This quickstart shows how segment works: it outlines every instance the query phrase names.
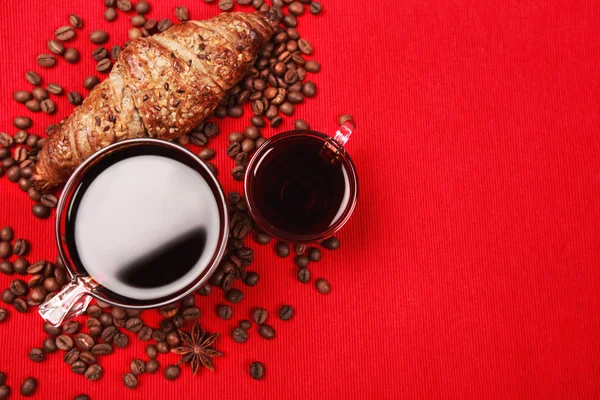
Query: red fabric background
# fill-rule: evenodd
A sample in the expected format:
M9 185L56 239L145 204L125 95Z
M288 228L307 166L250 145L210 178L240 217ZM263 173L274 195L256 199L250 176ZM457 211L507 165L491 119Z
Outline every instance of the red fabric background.
M322 61L322 72L314 77L319 86L319 96L298 107L296 114L317 129L332 133L338 113L351 112L359 127L347 146L359 170L361 189L358 210L341 234L342 248L312 267L313 277L328 277L333 288L327 297L296 281L291 259L277 259L270 248L251 245L258 251L254 267L262 276L259 286L245 290L246 299L234 308L234 316L228 323L217 319L212 308L223 299L220 291L199 300L202 326L224 333L216 345L227 354L216 362L217 372L192 377L186 367L179 381L169 382L156 375L144 375L135 391L126 390L120 381L132 358L143 355L144 344L133 338L129 348L101 360L106 376L97 383L72 374L57 353L40 366L27 360L27 349L40 345L44 337L38 315L11 313L11 323L0 324L0 370L8 371L14 392L27 375L40 379L39 399L64 399L85 391L95 399L124 398L236 398L464 398L598 398L600 394L600 230L600 138L600 9L595 1L391 1L323 0L324 12L318 17L307 15L300 19L299 31L315 45L314 57ZM87 34L93 29L104 28L111 33L110 45L125 42L128 25L122 13L114 24L103 21L103 1L1 1L0 129L13 133L12 117L30 112L10 99L14 89L30 88L23 76L27 68L42 72L46 83L56 82L83 93L82 79L94 71ZM56 257L52 219L40 223L30 213L31 201L4 178L0 182L0 225L13 224L18 235L32 240L31 260ZM35 63L36 54L43 52L56 27L66 24L70 11L82 15L86 26L73 44L82 52L82 61L74 67L61 60L56 68L43 72ZM246 345L235 344L228 331L256 305L267 307L278 337L270 343L258 337L255 326ZM227 174L233 164L224 154L227 133L245 127L249 113L243 119L219 121L223 134L213 142L224 188L242 190ZM173 17L175 5L187 4L194 19L214 16L219 9L200 0L154 1L152 18ZM35 115L33 133L69 114L72 107L60 97L56 116ZM251 381L247 371L252 360L264 361L267 371L264 381ZM282 322L273 316L278 305L291 303L297 311L292 321ZM10 277L0 276L0 289L9 285ZM161 366L176 360L172 355L160 358ZM157 313L149 313L144 319L156 324Z

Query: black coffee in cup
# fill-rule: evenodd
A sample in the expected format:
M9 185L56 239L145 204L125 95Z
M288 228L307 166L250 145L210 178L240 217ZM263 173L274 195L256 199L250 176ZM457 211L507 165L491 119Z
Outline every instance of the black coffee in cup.
M178 155L169 148L139 146L125 149L105 156L92 166L73 193L66 219L66 242L75 269L84 276L89 276L99 285L97 290L108 294L111 298L147 302L167 297L189 287L210 263L219 245L221 220L216 194L207 181L205 171L200 171L182 160L177 159Z

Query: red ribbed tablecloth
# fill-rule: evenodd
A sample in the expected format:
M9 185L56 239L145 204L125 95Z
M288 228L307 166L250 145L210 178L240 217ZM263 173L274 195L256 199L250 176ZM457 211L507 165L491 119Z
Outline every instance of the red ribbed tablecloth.
M224 299L219 289L207 298L198 298L202 327L223 333L216 346L226 354L215 361L217 372L192 377L186 366L179 381L167 382L158 374L141 376L138 389L128 391L120 381L133 357L143 357L145 345L132 335L129 347L99 361L106 373L97 383L73 374L57 353L43 363L33 364L27 357L28 348L40 346L45 336L36 312L20 315L10 308L10 322L0 323L0 370L7 372L14 399L25 376L39 378L38 399L66 399L84 391L94 399L173 398L296 398L300 399L485 398L598 398L600 394L600 66L600 8L595 1L389 1L323 0L323 14L301 16L298 31L315 45L314 58L322 61L322 71L312 78L319 86L318 96L297 107L296 116L307 120L316 129L332 133L339 113L352 113L359 127L347 146L358 168L361 188L358 210L340 234L341 250L325 253L322 261L312 265L313 281L305 286L297 281L293 260L276 258L270 246L251 245L256 251L255 269L262 276L258 286L247 289L230 322L217 319L213 307ZM88 35L95 28L111 32L109 46L125 42L130 18L120 13L117 22L103 20L104 1L13 0L0 2L0 103L0 130L13 133L12 119L19 114L34 117L33 133L42 134L46 125L67 116L73 107L62 97L55 97L59 111L53 116L31 113L11 99L13 90L32 89L23 76L27 68L40 72L46 82L84 93L83 78L95 72ZM33 245L30 260L56 257L52 218L41 222L31 215L31 201L4 177L0 181L0 225L9 224ZM72 44L81 51L82 59L76 66L62 60L50 71L37 66L36 59L57 27L65 25L71 12L81 15L86 25ZM252 327L247 344L235 344L228 333L254 306L266 306L278 337L265 342ZM224 153L227 133L245 128L250 112L241 119L218 121L222 134L212 142L224 189L242 190L228 175L233 163ZM198 0L154 1L151 18L173 17L176 5L186 5L196 20L218 14L218 6ZM253 381L247 372L253 360L263 361L267 373L262 381ZM277 307L289 303L297 310L292 320L285 322L275 317ZM327 297L314 290L315 277L327 277L333 288ZM158 358L162 366L177 360L174 354ZM143 315L148 324L157 324L158 313ZM8 286L11 278L0 275L0 290ZM287 118L283 129L293 125Z

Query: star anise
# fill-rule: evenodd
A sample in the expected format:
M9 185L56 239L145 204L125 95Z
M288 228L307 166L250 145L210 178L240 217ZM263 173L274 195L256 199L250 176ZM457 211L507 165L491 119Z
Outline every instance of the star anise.
M182 342L182 346L172 349L171 351L182 356L181 360L176 364L189 363L192 369L192 373L196 374L201 365L214 372L214 368L211 357L221 356L224 354L212 347L219 333L212 334L202 330L197 321L192 328L191 334L181 330L178 330Z

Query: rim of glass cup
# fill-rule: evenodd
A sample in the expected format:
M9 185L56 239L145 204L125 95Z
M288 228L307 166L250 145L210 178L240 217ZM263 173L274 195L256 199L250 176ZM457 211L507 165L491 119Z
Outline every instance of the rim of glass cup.
M162 140L150 138L135 138L121 141L110 145L96 152L82 163L69 178L60 197L57 209L55 228L55 236L60 257L71 282L77 277L86 277L90 275L81 275L73 264L66 240L65 224L67 213L77 186L81 181L85 173L102 159L110 154L132 147L144 146L161 147L176 151L185 156L199 168L206 172L202 175L207 181L216 199L221 219L218 246L209 264L194 281L185 288L181 289L173 295L151 300L137 301L133 298L131 303L113 299L103 293L99 293L96 288L103 286L94 281L95 287L91 287L88 293L86 294L113 306L135 309L144 309L161 307L178 301L192 293L208 281L220 262L226 250L229 231L229 219L226 200L222 188L217 179L207 166L193 153L181 146Z
M253 218L264 231L276 239L292 243L302 243L306 244L315 243L319 243L332 236L342 228L347 222L353 213L357 204L359 191L357 174L355 165L346 150L332 137L320 132L312 130L291 130L276 135L266 140L256 151L248 163L244 179L244 190L249 211ZM351 193L351 198L343 213L342 217L325 231L314 235L293 235L282 232L272 225L258 212L254 198L254 193L251 187L254 179L253 175L257 166L256 163L267 149L281 141L289 139L296 136L313 136L323 141L324 145L330 145L334 147L337 153L342 159L348 170Z

